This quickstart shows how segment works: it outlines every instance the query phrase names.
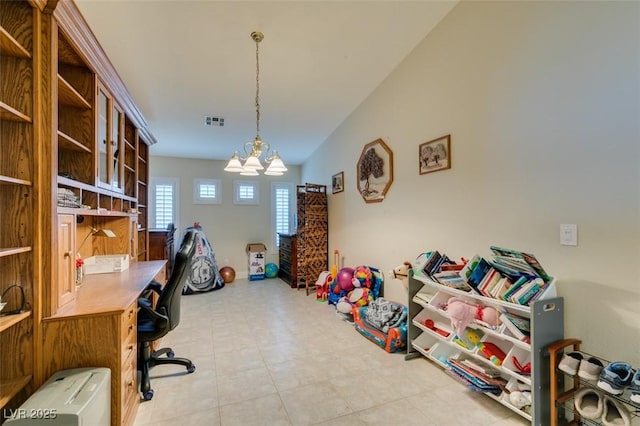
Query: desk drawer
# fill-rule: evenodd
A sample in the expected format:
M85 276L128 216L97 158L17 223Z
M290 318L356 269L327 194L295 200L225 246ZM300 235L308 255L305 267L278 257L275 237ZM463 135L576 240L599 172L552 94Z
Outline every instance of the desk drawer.
M131 305L127 308L122 316L122 328L121 341L125 342L129 340L132 334L135 337L137 325L137 301Z
M280 236L280 244L279 246L281 250L284 249L291 252L292 242L291 238Z
M291 274L291 264L288 262L282 262L281 260L279 267L282 272L287 274Z
M137 405L140 399L137 387L137 369L136 365L137 359L137 355L135 352L126 359L122 365L122 385L121 402L122 424L132 424L124 419L135 414Z

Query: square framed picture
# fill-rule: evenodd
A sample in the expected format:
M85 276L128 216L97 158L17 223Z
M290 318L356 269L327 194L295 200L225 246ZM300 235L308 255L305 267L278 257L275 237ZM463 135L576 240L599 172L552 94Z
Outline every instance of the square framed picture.
M450 135L446 135L419 145L419 174L421 175L451 168L451 151L450 149L451 139Z
M344 190L344 172L340 172L335 174L332 176L332 194L334 194L345 191Z

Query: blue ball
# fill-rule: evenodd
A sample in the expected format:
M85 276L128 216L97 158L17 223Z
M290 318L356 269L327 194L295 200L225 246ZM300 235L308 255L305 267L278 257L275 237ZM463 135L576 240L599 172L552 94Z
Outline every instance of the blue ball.
M265 276L268 278L274 278L277 276L278 272L278 267L276 264L272 263L267 263L265 266Z

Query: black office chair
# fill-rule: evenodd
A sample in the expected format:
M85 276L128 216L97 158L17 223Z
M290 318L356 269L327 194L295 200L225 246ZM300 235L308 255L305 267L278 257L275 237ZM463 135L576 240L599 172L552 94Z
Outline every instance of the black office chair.
M138 302L137 339L139 344L138 361L138 370L141 370L141 379L140 390L145 401L152 399L154 392L150 385L149 371L151 367L161 364L178 364L186 367L188 373L195 372L195 367L189 359L183 358L175 358L172 348L163 348L151 353L150 343L164 336L178 325L180 320L180 306L182 290L189 275L191 261L195 251L196 230L186 232L179 250L176 255L173 269L168 281L163 288L158 282L152 282ZM154 309L152 302L151 292L157 292L159 297Z

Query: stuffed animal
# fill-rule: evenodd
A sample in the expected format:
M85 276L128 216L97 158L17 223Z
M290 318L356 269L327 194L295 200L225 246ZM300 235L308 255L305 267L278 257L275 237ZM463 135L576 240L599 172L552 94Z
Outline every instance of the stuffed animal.
M499 324L499 313L494 307L485 307L473 304L457 297L451 297L447 303L447 309L451 322L452 329L455 329L457 335L462 336L463 331L472 321L477 320L481 321L491 327L497 327Z
M391 270L391 275L395 278L401 280L402 284L406 290L408 287L408 281L409 269L413 269L411 263L407 261L405 261L400 265Z
M341 313L346 314L347 314L351 313L352 307L352 305L347 297L341 297L337 303L336 306L336 310Z
M531 387L525 384L519 383L516 389L511 390L509 394L509 400L513 406L526 412L530 412L532 402Z

